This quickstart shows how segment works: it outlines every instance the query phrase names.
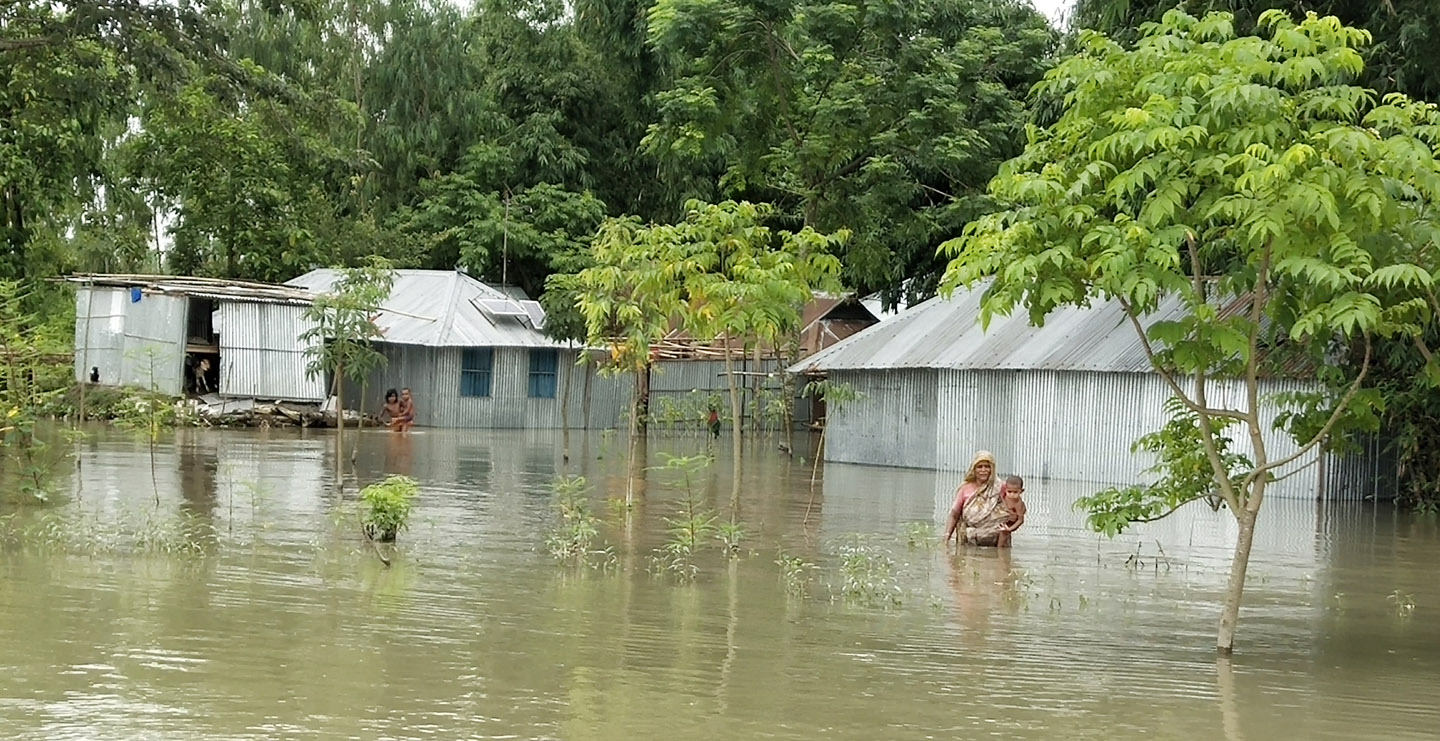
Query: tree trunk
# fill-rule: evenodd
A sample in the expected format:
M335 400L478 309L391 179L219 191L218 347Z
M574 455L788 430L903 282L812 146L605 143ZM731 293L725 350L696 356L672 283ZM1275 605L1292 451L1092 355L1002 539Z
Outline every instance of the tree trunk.
M1231 569L1217 637L1217 651L1223 655L1230 655L1233 651L1234 639L1253 540L1258 511L1247 505L1235 515L1239 523L1239 533L1232 560ZM1252 492L1251 501L1256 501L1264 484L1261 482L1254 485L1256 489Z
M343 401L343 365L337 364L335 370L335 392L336 432L337 438L335 468L335 481L337 490L343 491L343 461L344 455L343 432L344 428L343 415L344 408Z
M764 375L753 375L752 380L752 398L753 402L752 423L752 430L758 435L764 432L764 421L762 392L765 379ZM754 351L754 372L758 374L763 372L763 357L761 348L757 345Z
M726 376L732 411L732 485L731 508L732 522L738 517L740 482L742 467L742 449L741 406L737 381L734 371L733 357L731 352L730 339L727 334L724 343Z
M738 384L734 370L733 357L731 350L729 337L727 336L724 341L726 375L732 414L732 439L735 450L735 455L738 460L740 452L742 429L742 411Z
M227 214L227 221L225 269L227 278L236 278L238 271L238 261L236 253L235 233L236 229L236 216L235 195L231 186L230 191L231 205Z
M825 443L827 435L828 425L821 427L821 433L818 442L812 467L812 475L811 482L812 494L818 478L818 471L823 460Z
M588 358L585 367L585 371L582 406L582 429L588 431L591 414L591 384L593 372L592 368Z
M784 371L795 363L789 361L788 356L794 354L777 348L776 355L777 371L781 373L782 417L780 438L788 443L792 441L795 422L795 402L796 392L794 375ZM794 346L790 344L787 349Z
M635 403L636 414L637 434L644 434L648 429L648 412L650 397L650 376L651 366L648 361L637 373L637 391Z
M569 461L569 446L570 445L568 399L571 382L571 376L576 366L572 364L566 368L561 388L561 403L562 451L562 461Z
M362 392L359 404L358 411L357 433L351 451L350 462L353 469L358 454L358 450L361 440L361 433L365 424L365 401L368 389L368 381L362 381Z

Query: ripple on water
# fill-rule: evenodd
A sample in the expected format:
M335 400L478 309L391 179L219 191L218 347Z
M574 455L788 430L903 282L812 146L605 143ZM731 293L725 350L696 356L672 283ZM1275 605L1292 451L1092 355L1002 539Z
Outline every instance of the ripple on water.
M102 434L89 444L73 506L101 518L120 512L181 513L221 534L198 555L132 554L116 549L84 557L17 551L0 563L0 722L16 738L666 738L683 736L808 739L975 737L1069 738L1432 737L1440 722L1432 687L1440 667L1440 586L1425 576L1440 556L1436 531L1372 506L1346 509L1279 504L1263 518L1235 659L1218 663L1211 647L1233 534L1222 513L1199 512L1111 543L1089 534L1068 507L1069 487L1037 482L1032 519L1011 553L942 551L905 545L904 526L931 519L953 483L931 473L836 467L811 500L808 467L757 454L740 486L741 517L752 530L745 557L732 564L711 550L691 585L650 573L648 563L683 495L652 475L627 528L604 503L625 497L624 460L576 455L576 465L594 484L602 537L616 548L617 571L572 571L556 565L540 548L553 517L549 483L559 469L553 438L541 433L429 432L402 445L389 435L362 435L357 477L363 483L395 470L422 480L416 518L386 568L335 510L328 435L202 430L156 452L162 504L154 508L148 452ZM839 547L859 531L895 560L899 605L858 605L839 590ZM780 549L819 565L806 597L787 595L774 559ZM696 485L702 506L725 511L734 492L723 464ZM1399 594L1418 605L1407 619L1389 598ZM686 442L661 440L650 449L687 452Z

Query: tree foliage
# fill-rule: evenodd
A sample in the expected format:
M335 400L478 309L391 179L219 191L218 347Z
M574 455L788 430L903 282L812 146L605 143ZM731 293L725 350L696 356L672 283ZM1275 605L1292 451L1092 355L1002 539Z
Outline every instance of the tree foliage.
M1263 12L1273 9L1299 14L1314 12L1321 16L1336 16L1343 24L1367 30L1372 36L1372 43L1364 50L1367 66L1361 83L1380 92L1403 92L1422 100L1440 100L1440 61L1430 51L1440 39L1440 6L1428 0L1198 0L1077 0L1073 16L1074 26L1104 31L1118 41L1134 40L1145 23L1158 21L1164 12L1178 6L1196 16L1212 11L1232 12L1238 31L1251 33Z
M823 235L808 227L796 233L771 228L766 222L773 212L768 205L729 201L715 205L691 200L684 220L674 224L642 225L633 218L608 220L601 228L591 250L590 265L573 276L557 279L557 288L572 295L584 321L588 346L609 348L608 368L613 371L645 373L651 362L651 345L678 327L700 342L723 342L728 370L732 352L765 344L774 348L788 341L798 328L802 307L817 291L838 290L840 263L831 251L843 244L847 234ZM731 390L732 420L738 443L740 408L735 375L726 373Z
M801 307L818 291L838 289L840 262L830 251L842 244L846 234L823 235L808 227L796 233L773 229L764 222L771 212L767 205L738 202L711 204L693 201L687 205L686 218L679 223L643 225L633 219L613 219L603 224L590 252L593 265L579 272L572 281L578 307L585 320L589 345L610 347L613 362L624 370L647 365L651 345L677 325L701 341L730 338L738 348L776 342L797 329Z
M649 11L649 39L658 56L677 71L673 86L656 94L657 118L642 144L669 182L699 198L738 197L774 203L787 222L826 231L851 230L844 254L847 280L863 290L889 289L895 299L906 279L915 279L913 294L932 290L940 268L934 248L984 207L983 189L999 163L1010 156L1025 116L1024 95L1043 69L1055 38L1048 24L1027 3L947 0L878 4L852 0L789 0L785 2L658 0ZM718 181L693 176L715 170L722 172Z
M1382 2L1339 0L1299 3L1292 0L1186 0L1181 6L1192 11L1214 9L1234 11L1239 29L1253 28L1255 20L1266 9L1314 10L1323 15L1337 15L1345 24L1366 28L1372 35L1373 44L1362 51L1368 63L1361 82L1382 93L1397 90L1420 100L1440 101L1440 62L1430 51L1440 39L1440 5L1424 0L1389 0ZM1433 509L1440 505L1440 427L1424 421L1440 417L1440 397L1434 395L1432 382L1421 372L1429 363L1428 357L1409 339L1390 340L1378 339L1364 388L1386 402L1382 419L1388 444L1399 464L1397 500L1410 506ZM1143 24L1157 19L1175 3L1146 0L1081 0L1076 7L1077 25L1104 30L1116 38L1134 38ZM1349 364L1327 369L1326 375L1338 388L1352 382L1359 369L1357 354ZM1435 337L1427 337L1426 344L1433 346Z
M342 376L358 382L365 379L386 360L371 343L383 336L373 320L384 301L389 297L394 279L394 272L387 261L378 257L370 257L362 268L341 268L339 277L332 289L318 296L306 312L306 317L313 325L298 339L306 344L307 372L313 377L329 373L338 378Z
M1375 93L1352 83L1362 75L1366 32L1312 14L1297 23L1277 10L1260 16L1261 36L1237 36L1230 14L1213 13L1200 18L1171 10L1129 50L1096 32L1081 32L1079 53L1048 73L1038 92L1064 100L1064 112L1052 127L1028 129L1025 153L1003 166L990 191L1008 209L978 219L952 244L946 286L970 285L988 277L982 317L1023 307L1038 324L1055 308L1098 300L1118 301L1145 344L1155 369L1195 421L1210 468L1210 483L1242 527L1231 584L1237 610L1255 519L1269 481L1332 434L1374 416L1354 413L1374 402L1359 389L1370 364L1372 336L1422 341L1440 306L1434 299L1440 170L1431 150L1440 142L1440 116L1434 107L1394 93L1377 102ZM1321 368L1350 346L1362 355L1355 378L1336 394L1310 394L1288 419L1301 447L1292 455L1269 454L1260 396L1268 358L1284 354ZM1106 510L1094 523L1116 532L1127 524L1117 516L1154 512L1154 497L1173 493L1138 487L1124 492L1138 508L1115 507L1108 499L1089 499ZM1233 421L1249 442L1249 467L1236 479L1224 455L1224 427ZM1246 392L1238 404L1208 398L1208 378L1241 379ZM1182 302L1183 319L1161 322L1148 319L1164 299ZM1223 616L1220 647L1228 649L1235 615ZM1156 440L1173 448L1187 438L1171 436Z

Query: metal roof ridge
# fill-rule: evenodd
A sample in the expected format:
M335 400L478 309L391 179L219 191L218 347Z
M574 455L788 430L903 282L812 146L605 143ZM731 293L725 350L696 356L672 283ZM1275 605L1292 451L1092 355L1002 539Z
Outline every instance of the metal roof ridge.
M450 285L445 314L440 325L437 329L436 346L445 346L446 335L452 334L457 311L457 307L459 300L461 277L462 275L459 270L453 270L451 274Z

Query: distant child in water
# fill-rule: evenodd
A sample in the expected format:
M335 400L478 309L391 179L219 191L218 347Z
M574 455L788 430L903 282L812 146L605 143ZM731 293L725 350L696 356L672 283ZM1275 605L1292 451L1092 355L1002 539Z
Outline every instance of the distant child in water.
M1010 510L1011 516L1004 524L997 543L997 547L1010 547L1012 534L1024 524L1026 512L1026 506L1022 498L1024 487L1024 482L1022 478L1012 474L1006 478L1002 505Z

